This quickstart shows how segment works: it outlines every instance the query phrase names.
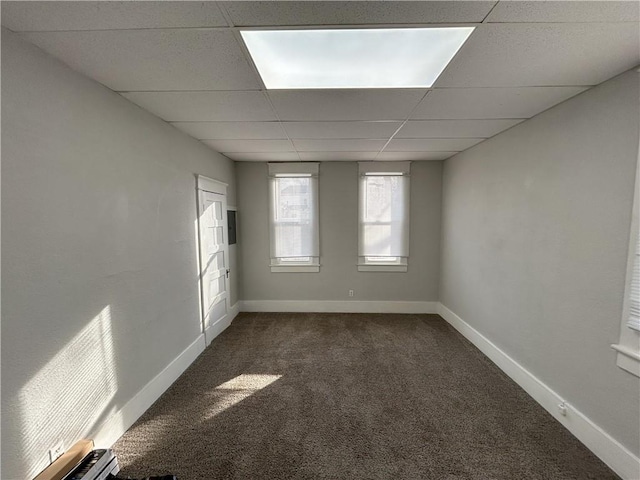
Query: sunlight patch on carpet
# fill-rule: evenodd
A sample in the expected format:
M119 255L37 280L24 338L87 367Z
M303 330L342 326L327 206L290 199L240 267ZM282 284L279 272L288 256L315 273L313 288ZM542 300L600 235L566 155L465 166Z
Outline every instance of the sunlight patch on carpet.
M257 392L267 387L282 377L282 375L262 374L242 374L216 387L212 393L215 400L205 415L204 420L210 419L227 409L237 404Z

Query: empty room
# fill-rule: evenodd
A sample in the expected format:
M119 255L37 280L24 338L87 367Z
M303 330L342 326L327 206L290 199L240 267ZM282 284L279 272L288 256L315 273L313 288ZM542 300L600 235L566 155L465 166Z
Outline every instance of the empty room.
M5 480L428 479L436 480L593 479L640 480L640 2L634 1L476 1L1 1L1 479Z

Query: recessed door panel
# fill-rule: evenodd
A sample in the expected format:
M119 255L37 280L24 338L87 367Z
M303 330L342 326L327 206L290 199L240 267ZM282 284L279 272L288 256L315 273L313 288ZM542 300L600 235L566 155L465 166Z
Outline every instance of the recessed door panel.
M199 190L200 208L199 224L200 232L200 242L201 270L200 275L204 331L208 329L225 318L228 313L228 287L227 283L228 273L228 248L226 236L226 195Z

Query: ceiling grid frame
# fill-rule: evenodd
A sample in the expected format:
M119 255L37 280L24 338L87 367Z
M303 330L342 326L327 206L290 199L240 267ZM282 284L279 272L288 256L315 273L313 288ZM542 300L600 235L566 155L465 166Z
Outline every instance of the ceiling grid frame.
M380 150L374 159L374 162L385 149L393 139L407 123L415 111L418 107L430 93L431 89L428 89L425 93L412 109L402 123L394 133L390 137Z
M299 161L302 161L294 143L285 129L269 95L265 84L241 36L240 29L236 28L232 19L225 7L221 2L216 2L221 12L233 34L246 60L250 65L260 84L262 93L266 99L273 113L293 150L298 158Z
M246 139L248 147L284 145L270 140L286 140L291 152L282 152L282 157L321 160L323 152L302 150L296 145L328 146L324 153L326 160L338 160L341 152L329 146L353 147L385 141L372 160L385 158L394 153L415 159L443 159L439 153L456 154L432 150L394 152L395 145L447 145L446 140L487 139L597 84L640 64L639 46L629 44L640 35L640 11L635 2L570 2L543 6L538 2L436 2L272 2L252 5L243 2L169 2L152 6L152 2L132 2L59 4L34 2L2 2L2 24L74 68L177 127L190 128L195 139L214 143L218 140L236 150ZM283 115L282 94L268 91L241 37L240 30L288 29L440 27L473 25L477 28L435 81L410 108L406 102L412 95L394 96L399 89L388 90L369 95L353 95L358 89L334 96L311 95L318 103L333 97L333 106L320 105L321 114ZM170 62L183 50L191 58L211 63L185 73ZM469 52L484 54L489 64L479 75L472 69L482 65L477 59L469 64ZM261 157L275 158L279 152L246 152L246 161L260 161ZM228 30L228 52L221 45L205 47L203 40L215 41ZM538 70L523 70L530 78L514 72L518 64L528 65L533 58L539 65ZM458 110L448 102L463 97L476 109ZM560 48L544 49L542 37L549 31ZM173 50L159 53L154 39L166 40ZM104 76L105 65L97 63L105 55L116 62ZM345 160L369 154L351 149L343 153ZM587 32L587 44L581 45L569 36ZM169 75L152 85L144 83L166 70ZM602 51L616 52L615 61L602 61ZM587 52L582 64L573 58L583 50ZM340 115L347 107L359 110L351 115ZM105 39L106 45L92 46L95 38ZM212 71L211 79L192 77ZM493 45L499 48L493 55L486 48ZM385 105L401 115L385 113ZM508 41L517 34L532 35ZM340 110L341 99L351 99ZM142 38L147 45L131 43ZM138 73L140 65L151 71ZM234 150L234 160L244 160ZM483 133L482 137L471 137L470 133ZM608 39L609 31L615 34L615 40ZM138 57L135 69L128 66ZM360 107L359 101L375 104ZM491 105L482 97L495 99ZM307 100L305 109L314 110ZM507 64L512 59L517 59L516 65ZM199 90L193 86L214 87ZM185 48L196 47L195 54ZM501 98L510 103L501 106Z

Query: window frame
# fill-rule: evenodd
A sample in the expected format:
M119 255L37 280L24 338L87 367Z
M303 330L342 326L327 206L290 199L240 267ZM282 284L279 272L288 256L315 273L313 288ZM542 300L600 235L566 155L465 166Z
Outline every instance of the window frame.
M319 230L318 176L319 172L319 163L313 162L306 162L302 163L268 163L269 192L269 212L268 216L270 244L270 269L272 273L316 273L320 271ZM275 230L276 222L275 218L276 206L276 180L284 178L311 178L310 186L314 212L312 219L312 235L314 236L312 250L317 255L306 255L298 261L292 259L296 256L278 257L274 256L275 246Z
M631 228L629 238L629 242L625 283L625 287L620 330L620 338L618 343L610 346L617 352L617 357L616 364L624 370L636 376L640 377L640 330L630 323L631 286L633 275L633 270L637 255L637 250L639 246L640 228L640 192L637 191L640 186L640 147L639 152L638 162L636 166L636 177L634 187L634 198L632 211Z
M408 271L409 255L410 215L410 162L359 162L358 189L359 193L358 216L358 254L357 267L359 272L395 272L404 273ZM381 255L362 255L364 229L363 210L365 206L365 198L363 189L368 176L401 176L407 179L403 186L407 191L402 193L406 200L406 217L403 228L407 229L404 233L407 242L406 251L407 255L399 255L389 256L395 260L380 260Z

